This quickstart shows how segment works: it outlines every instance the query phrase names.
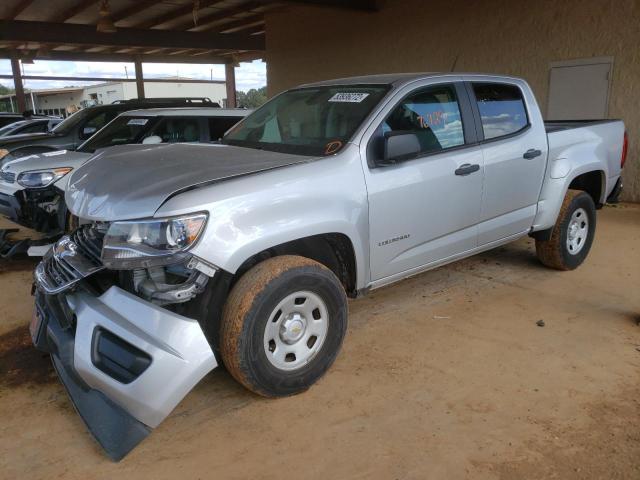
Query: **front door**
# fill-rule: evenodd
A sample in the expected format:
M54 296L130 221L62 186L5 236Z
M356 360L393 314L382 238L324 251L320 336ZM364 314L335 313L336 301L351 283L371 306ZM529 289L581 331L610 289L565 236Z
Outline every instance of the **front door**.
M370 236L370 265L372 282L384 282L386 278L416 269L475 248L477 244L477 224L479 219L483 178L483 160L481 146L475 145L474 130L467 93L460 84L447 83L421 87L410 92L391 109L372 136L367 148L367 165L365 173L369 202ZM391 165L384 160L385 142L390 133L414 133L419 142L420 153Z

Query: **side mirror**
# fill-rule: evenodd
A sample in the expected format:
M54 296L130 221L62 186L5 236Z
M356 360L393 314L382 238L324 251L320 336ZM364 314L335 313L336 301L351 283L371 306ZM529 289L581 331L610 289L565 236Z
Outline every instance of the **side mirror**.
M82 134L83 138L87 138L95 133L98 130L94 127L84 127L82 131Z
M390 164L405 159L409 158L421 151L421 144L416 133L404 131L392 131L384 133L384 143L383 164Z

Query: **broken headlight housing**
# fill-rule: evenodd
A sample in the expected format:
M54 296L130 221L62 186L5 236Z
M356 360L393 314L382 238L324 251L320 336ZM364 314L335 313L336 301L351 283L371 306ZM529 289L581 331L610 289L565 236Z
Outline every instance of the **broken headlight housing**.
M102 261L107 268L125 270L174 264L184 261L188 256L187 250L194 245L204 229L207 218L205 212L184 216L134 221L121 221L111 223L104 238L102 253Z
M70 167L63 167L47 170L38 170L26 171L19 174L17 178L17 183L26 188L42 188L47 187L69 173L73 169Z

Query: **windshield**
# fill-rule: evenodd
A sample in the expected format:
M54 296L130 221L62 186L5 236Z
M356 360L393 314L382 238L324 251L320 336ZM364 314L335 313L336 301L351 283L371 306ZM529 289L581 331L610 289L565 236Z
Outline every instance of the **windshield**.
M339 86L333 85L298 89L285 92L267 103L248 117L241 123L229 131L221 142L225 144L312 156L335 154L348 142L366 117L388 91L388 86L378 85L351 85Z
M90 112L90 109L83 109L71 115L61 122L54 128L52 130L53 133L65 134L71 130L88 116Z
M116 145L139 143L140 136L157 120L153 117L128 116L124 115L116 118L82 144L77 150L81 152L92 153L97 149L104 148Z

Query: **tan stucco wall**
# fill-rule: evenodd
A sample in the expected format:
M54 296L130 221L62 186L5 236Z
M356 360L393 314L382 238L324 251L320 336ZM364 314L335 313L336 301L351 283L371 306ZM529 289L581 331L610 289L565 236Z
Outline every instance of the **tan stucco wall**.
M311 7L297 7L275 11L267 16L267 70L269 93L273 94L300 83L343 76L387 72L432 71L450 71L454 65L456 71L478 71L523 76L532 85L544 113L546 109L550 62L600 56L614 56L613 76L609 100L609 117L625 119L631 146L625 174L625 200L640 200L640 0L451 0L443 1L421 0L386 0L378 13L366 13Z

